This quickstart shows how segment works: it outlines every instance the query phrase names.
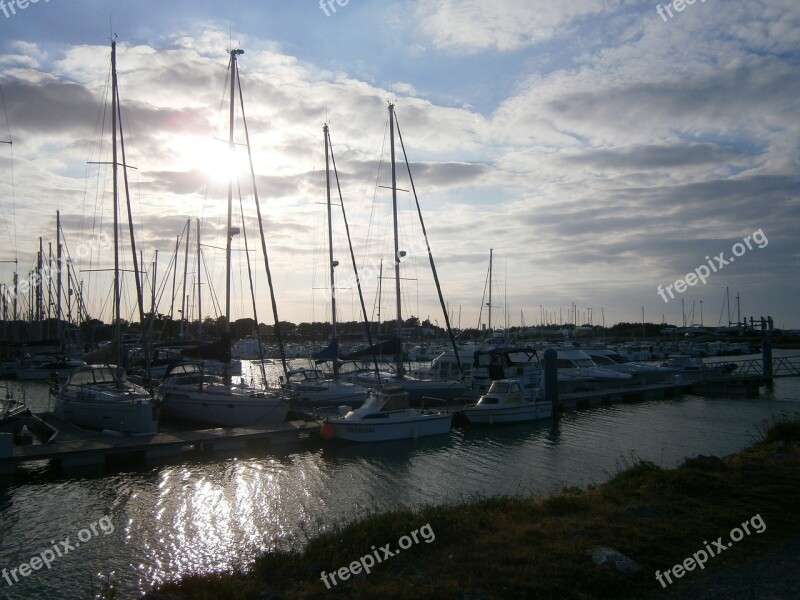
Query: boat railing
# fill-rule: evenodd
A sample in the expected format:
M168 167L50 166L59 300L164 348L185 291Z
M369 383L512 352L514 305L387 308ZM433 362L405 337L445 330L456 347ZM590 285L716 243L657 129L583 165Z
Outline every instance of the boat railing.
M440 398L428 396L422 396L422 409L424 410L430 408L428 405L429 403L440 406L443 405L448 413L451 412L450 408L450 404L448 400Z

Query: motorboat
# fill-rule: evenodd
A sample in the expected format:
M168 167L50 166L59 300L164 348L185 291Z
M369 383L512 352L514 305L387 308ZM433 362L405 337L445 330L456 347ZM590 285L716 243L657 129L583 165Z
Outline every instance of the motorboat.
M487 393L482 396L477 403L464 409L464 414L471 424L486 424L511 423L538 420L552 417L552 403L540 401L536 392L527 395L523 394L523 389L519 381L512 379L493 380Z
M211 426L231 427L282 423L288 414L289 404L280 393L237 384L226 383L222 377L209 373L201 363L191 362L179 362L169 368L156 395L161 404L163 416L173 420Z
M74 369L64 384L52 382L50 393L55 402L55 411L56 416L79 427L101 430L106 430L134 435L149 435L157 433L159 416L158 407L149 391L125 379L122 369L112 365L91 365Z
M641 364L632 361L624 357L614 350L594 348L596 349L584 348L584 351L598 367L609 370L624 373L628 373L638 380L648 383L660 382L673 375L671 370L657 365Z
M598 366L587 353L580 349L573 347L557 347L557 364L560 381L562 374L576 380L589 381L609 381L620 382L632 379L631 374Z
M693 381L708 379L718 379L727 376L738 368L735 363L704 363L701 358L683 354L673 354L660 364L659 366L669 371L672 375L677 376L684 380Z
M401 386L392 386L370 391L369 397L360 408L349 410L343 415L326 418L321 427L321 436L325 439L336 439L354 442L374 442L409 439L446 434L450 431L453 415L449 413L414 409L409 407L408 392Z

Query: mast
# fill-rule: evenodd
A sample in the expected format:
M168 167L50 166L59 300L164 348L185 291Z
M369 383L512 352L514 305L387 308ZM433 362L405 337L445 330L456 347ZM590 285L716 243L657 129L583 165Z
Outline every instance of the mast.
M492 330L492 285L493 257L493 249L490 249L489 277L489 291L488 314L488 328L491 336Z
M202 340L202 314L201 291L201 265L200 232L200 219L197 217L197 292L198 314L198 340Z
M381 308L382 298L383 264L383 260L381 257L379 270L378 289L378 303L377 310L378 332L378 336L380 339L381 325Z
M393 220L394 248L395 276L396 311L396 333L397 337L396 346L397 346L395 360L398 377L402 379L403 374L402 363L402 324L400 278L400 262L401 254L399 249L398 230L398 218L397 197L395 151L394 120L394 105L390 102L388 106L389 112L391 165Z
M228 359L225 363L224 374L225 383L230 385L230 362L229 353L231 338L230 307L231 301L231 266L232 238L239 231L232 228L233 200L233 173L228 173L227 229L226 242L226 286L225 309L225 324L224 341L227 345ZM240 49L231 49L230 54L230 95L229 118L229 158L232 164L235 151L234 129L235 121L235 108L236 80L238 76L237 57L245 52Z
M326 198L327 202L328 236L329 266L331 301L332 335L332 344L334 349L333 366L333 372L334 378L338 378L339 365L338 364L338 341L337 328L335 274L335 267L338 266L338 262L334 261L333 254L332 216L331 193L330 170L329 147L329 129L327 123L323 127L325 151Z
M57 334L60 341L63 337L62 333L62 320L61 316L62 312L62 249L61 236L60 211L57 211L57 240L56 275L57 279L56 290L56 306Z
M187 219L185 228L186 232L185 248L184 267L183 282L182 301L180 333L180 337L183 338L185 333L185 326L188 322L187 315L188 304L187 299L186 290L188 275L188 257L189 251L190 225L190 219Z
M112 87L112 173L113 196L114 262L114 336L117 346L117 364L116 381L117 385L121 386L122 368L121 314L120 302L119 259L119 234L118 201L117 125L117 95L116 42L112 40L111 47Z

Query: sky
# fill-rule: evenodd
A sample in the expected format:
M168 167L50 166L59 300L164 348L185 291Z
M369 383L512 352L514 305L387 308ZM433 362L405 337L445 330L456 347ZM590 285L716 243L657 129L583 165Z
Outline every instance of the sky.
M159 313L193 317L224 315L227 178L236 173L233 247L231 318L252 316L253 296L259 322L273 322L240 111L235 118L236 159L228 154L228 50L241 47L238 66L278 317L294 323L330 320L323 124L327 123L369 318L395 318L393 229L387 105L393 103L447 309L454 326L466 328L489 322L488 271L492 250L492 326L501 327L576 320L580 323L652 322L727 325L729 308L747 317L773 316L776 327L800 329L800 5L794 0L697 0L692 3L627 0L378 2L373 0L181 1L6 0L0 6L0 142L0 180L0 281L10 284L15 270L29 280L39 246L56 253L56 211L60 211L64 244L91 315L108 320L111 314L112 211L109 86L111 38L116 40L122 118L135 238L142 264L148 310L154 281ZM397 192L402 314L444 324L398 138ZM333 187L332 223L338 320L359 320L360 312L338 195ZM124 317L135 319L131 250L128 240L122 244ZM196 266L196 220L201 222L201 267ZM123 204L121 238L129 232ZM248 255L255 292L248 291ZM183 230L191 222L188 256ZM30 299L20 292L20 308Z

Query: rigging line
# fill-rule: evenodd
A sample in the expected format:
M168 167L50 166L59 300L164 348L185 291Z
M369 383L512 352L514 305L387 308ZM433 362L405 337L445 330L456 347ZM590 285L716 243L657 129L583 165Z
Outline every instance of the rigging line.
M480 326L482 321L482 314L486 299L486 295L489 279L489 271L487 271L484 284L484 288L481 302L481 306L479 312L478 324L477 325L478 330L480 330Z
M459 371L463 375L464 374L455 339L451 326L438 275L429 242L427 233L422 215L420 206L403 141L398 122L395 113L395 123L409 178L409 180L414 197L420 223L425 241L431 268L449 337L454 350Z
M382 167L383 162L382 158L385 153L388 133L388 117L385 124L382 142L372 164L377 164L377 168L371 166L370 175L375 171L375 184L373 188L371 208L367 231L367 239L364 248L364 252L362 256L362 265L366 260L369 251L370 241L372 234L373 223L375 219L376 207Z
M245 221L244 212L240 182L237 177L237 187L239 195L240 212L242 221L242 231L245 248L246 260L251 299L253 310L253 317L255 322L256 338L259 343L259 353L260 355L259 368L262 379L266 386L267 378L264 356L262 350L260 331L257 309L251 262L248 243L247 230L244 225Z
M211 283L212 280L207 261L204 254L202 257L202 262L206 276L206 280L208 283L208 287L211 295L212 301L212 305L216 310L217 317L222 314L222 309L221 304L217 295L214 287Z
M265 237L261 208L257 191L256 180L249 137L249 132L246 120L243 97L240 77L236 76L242 115L242 120L246 143L247 153L250 169L255 204L257 212L258 221L262 250L267 278L270 291L270 296L274 322L274 329L278 344L285 378L288 382L288 369L286 355L281 330L268 255ZM232 71L231 78L236 75Z
M340 182L334 156L332 142L330 138L330 134L328 131L328 138L327 142L330 149L330 155L342 212L344 224L347 236L349 250L357 286L359 299L362 311L367 339L369 346L373 347L370 323L368 318L356 261L351 239L349 225L347 219ZM377 380L376 381L380 382L379 368L376 354L373 350L373 358Z
M126 201L133 268L135 279L138 309L140 321L143 327L145 321L144 317L143 294L136 245L131 205L127 163L124 139L122 115L120 107L119 89L117 86L117 107L121 155L122 161L123 183Z

